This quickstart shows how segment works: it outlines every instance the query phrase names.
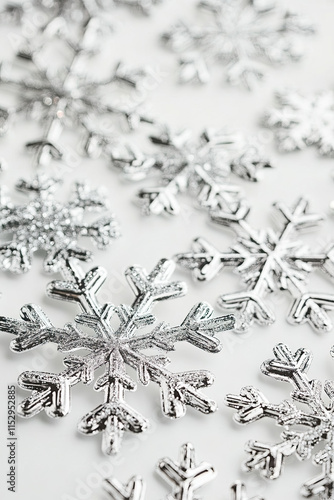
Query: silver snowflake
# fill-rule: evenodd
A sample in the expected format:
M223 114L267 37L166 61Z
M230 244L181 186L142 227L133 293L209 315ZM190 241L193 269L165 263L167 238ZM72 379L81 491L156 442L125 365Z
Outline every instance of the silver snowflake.
M60 23L66 22L69 26L74 23L84 25L88 18L94 16L106 17L112 11L114 6L123 6L128 7L133 10L145 14L150 14L154 6L162 3L162 0L46 0L20 0L7 2L0 10L0 19L4 22L12 22L20 24L24 27L29 26L30 30L34 25L37 32L52 31L54 25L58 27Z
M55 71L40 63L40 52L28 44L18 55L19 61L25 61L25 70L22 76L12 76L14 69L3 64L0 74L0 83L2 87L17 91L18 105L0 109L0 135L5 134L11 122L22 114L43 125L43 135L38 140L29 142L27 147L37 152L37 164L47 164L51 159L60 160L63 156L63 149L59 141L64 128L70 128L81 133L84 153L89 156L96 156L115 140L115 125L104 127L101 122L114 117L126 123L129 130L135 129L142 122L151 122L152 120L141 112L142 98L139 98L138 90L148 76L148 71L144 68L132 69L118 62L107 79L96 81L82 71L87 67L87 56L97 53L100 42L99 37L100 21L95 18L90 18L85 27L79 43L75 44L65 41L72 54L70 63ZM116 127L122 129L122 123L116 123Z
M264 119L264 125L274 130L280 152L286 152L303 149L309 146L316 146L320 154L324 156L334 156L334 92L330 91L308 94L304 94L295 90L286 90L276 94L277 106L269 110Z
M223 308L232 309L238 312L237 331L247 330L254 322L264 326L275 322L275 316L266 299L271 292L287 291L294 299L288 315L288 321L294 324L310 323L316 331L329 331L333 324L326 311L334 309L334 294L311 292L307 290L307 277L317 268L333 279L334 275L334 261L333 242L320 252L315 252L295 236L302 230L317 227L322 219L321 215L309 213L307 200L301 198L290 208L281 203L274 204L275 212L281 218L277 229L254 230L247 221L249 210L245 203L241 203L234 213L217 212L212 214L212 220L220 225L227 226L236 232L237 240L233 247L226 252L222 252L202 238L195 239L192 252L177 255L176 259L182 266L191 270L195 279L202 281L214 279L225 267L233 267L246 285L246 290L222 295L219 299L219 305Z
M136 385L126 372L126 364L134 369L141 384L145 386L151 381L160 387L162 410L165 415L171 418L184 417L188 405L205 414L216 411L216 403L203 395L199 389L213 384L213 376L209 371L202 370L174 373L167 368L169 362L166 353L175 349L176 342L184 341L208 352L218 352L221 347L216 333L233 328L234 316L212 318L213 310L207 303L199 303L193 307L180 325L172 327L162 321L150 329L142 329L156 323L156 318L151 312L156 302L179 297L185 294L185 285L181 282L171 282L170 277L175 267L172 261L160 260L150 274L140 267L129 267L125 274L135 295L132 305L99 304L96 295L106 279L106 270L96 266L85 275L75 259L68 259L66 268L62 269L64 280L51 282L47 288L48 295L53 298L76 303L81 310L72 323L60 328L55 328L39 307L34 305L26 305L21 310L22 321L4 317L0 318L0 330L17 336L11 343L11 348L16 352L22 352L49 342L56 343L59 351L66 353L81 350L88 350L88 354L77 355L71 354L64 358L65 370L59 374L31 371L22 373L19 378L19 385L33 393L18 406L18 414L24 417L31 417L43 410L51 417L63 417L70 412L71 388L79 383L91 384L96 371L103 366L106 371L95 380L94 390L104 392L104 401L84 416L78 424L79 431L87 435L103 434L103 449L107 454L116 453L120 450L122 437L125 431L140 433L148 427L148 420L125 401L125 391L136 391ZM92 333L84 333L80 326L88 328ZM116 318L119 324L115 328Z
M186 443L181 447L179 461L175 461L169 458L165 458L160 460L157 465L157 472L171 485L173 492L166 497L166 500L194 500L198 499L196 492L204 485L212 480L216 475L214 468L209 463L203 462L199 464L196 463L195 451L192 443ZM143 480L140 476L133 476L126 485L121 483L114 478L105 479L104 483L104 489L110 496L112 500L144 500L145 496L145 484ZM231 487L232 500L248 500L246 489L243 483L237 481ZM258 497L254 497L250 500L264 500Z
M163 35L163 40L173 51L182 55L180 59L180 81L185 82L194 82L206 83L210 78L209 67L218 62L226 65L226 80L233 84L242 84L250 88L255 80L261 79L264 75L265 64L283 64L300 58L303 52L301 41L302 36L308 35L314 32L312 25L300 16L289 11L282 11L278 3L273 0L204 0L196 4L209 15L209 21L200 25L191 25L181 21L168 32Z
M173 133L165 127L159 134L150 138L152 143L159 146L159 152L146 155L137 149L129 147L124 151L111 150L112 163L120 168L125 177L137 181L158 173L161 179L160 185L141 189L138 194L138 199L145 214L160 214L164 213L175 215L180 213L180 207L177 199L178 195L185 192L191 195L195 199L199 206L211 209L222 208L227 209L234 205L240 199L240 188L230 183L229 179L232 173L240 178L255 182L259 179L262 169L271 165L260 142L252 138L247 138L241 134L223 131L205 130L198 139L194 140L189 128L178 133Z
M102 191L91 189L85 182L77 182L74 187L73 193L68 202L64 203L56 200L54 194L61 184L61 180L38 175L30 181L20 180L15 188L31 198L25 205L13 205L7 196L4 187L0 191L0 227L2 239L7 238L0 245L0 269L7 270L16 273L27 272L31 267L33 255L38 249L46 252L44 267L47 272L55 272L61 269L64 261L69 255L74 255L83 260L88 260L92 253L77 246L77 240L81 237L90 237L99 248L103 248L120 235L119 227L114 217L110 212L108 203ZM92 222L85 222L85 216L90 212L100 212L105 211L104 216Z
M334 460L334 431L333 406L334 384L330 381L326 381L323 385L319 380L309 378L307 373L312 360L312 355L308 350L301 348L294 353L284 344L278 344L274 349L274 359L268 360L262 364L261 369L264 374L280 381L292 383L293 391L291 395L291 400L285 400L278 404L270 403L259 390L251 386L244 387L238 395L227 395L225 404L237 410L235 420L241 424L247 424L266 417L274 419L278 425L284 428L280 442L276 444L270 444L257 441L249 441L246 446L246 450L249 456L243 466L246 471L258 470L265 478L276 479L281 475L287 457L294 456L303 461L312 458L314 465L322 466L322 472L314 478L304 483L301 489L301 494L308 498L317 498L323 500L332 500L334 493L334 478L333 474ZM304 405L309 411L300 410L300 405ZM325 402L323 390L329 401Z

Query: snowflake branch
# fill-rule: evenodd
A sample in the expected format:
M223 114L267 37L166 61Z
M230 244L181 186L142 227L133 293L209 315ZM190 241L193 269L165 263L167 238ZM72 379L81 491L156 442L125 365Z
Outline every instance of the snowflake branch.
M115 351L111 355L105 374L97 380L94 387L96 391L105 390L105 402L100 405L82 418L78 426L79 430L85 434L94 435L103 431L103 438L102 449L107 454L114 454L119 451L124 431L130 431L136 433L142 432L148 428L148 421L125 402L124 395L126 390L136 390L136 384L126 375L125 366L120 353Z

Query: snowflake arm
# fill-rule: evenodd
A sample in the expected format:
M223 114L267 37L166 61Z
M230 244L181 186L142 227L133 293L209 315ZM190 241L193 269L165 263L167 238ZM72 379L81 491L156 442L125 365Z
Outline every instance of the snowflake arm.
M175 52L180 55L179 63L180 67L180 82L185 83L191 82L206 83L210 78L210 67L218 62L226 65L225 73L227 82L236 85L243 85L249 89L253 87L254 82L263 78L265 71L265 65L285 64L291 61L297 60L302 56L301 38L314 32L313 26L301 17L289 11L283 12L275 2L260 2L248 0L228 1L207 0L198 2L198 7L205 11L208 20L206 24L193 26L181 21L161 36L164 43Z
M220 225L231 227L237 234L236 244L226 253L221 252L201 238L195 240L192 252L176 255L177 262L191 271L196 280L203 281L213 279L226 267L234 267L246 285L246 290L222 295L219 299L219 305L224 308L239 311L239 322L238 329L242 331L249 328L254 322L261 324L271 324L275 319L274 312L269 308L265 299L268 294L278 290L287 290L294 299L287 320L294 324L310 323L315 330L326 331L331 329L332 323L327 313L334 305L334 296L330 294L308 292L305 286L308 275L317 267L333 280L333 252L331 244L320 253L314 253L299 241L294 241L293 237L304 229L316 227L322 219L321 215L309 213L307 200L299 199L292 208L279 204L273 205L280 218L279 230L256 231L247 222L249 208L242 202L233 213L218 211L211 213L212 220Z
M157 472L171 487L172 491L166 498L166 500L197 500L196 492L203 486L214 479L216 475L215 469L211 464L204 462L197 464L196 460L194 447L191 443L187 443L181 446L178 462L168 457L161 459L158 463L156 468ZM106 479L103 484L104 489L109 495L112 500L144 500L145 496L145 483L140 476L134 476L129 480L127 484L123 484L114 477ZM247 495L245 485L237 480L230 488L233 500L250 500ZM252 500L263 500L255 496Z
M56 343L60 352L69 353L64 360L65 370L58 374L33 371L21 373L18 385L33 393L19 405L18 412L23 417L34 416L44 409L50 417L62 417L69 413L71 406L71 388L79 383L88 384L93 382L96 369L105 366L105 372L96 379L94 390L104 392L104 401L81 419L78 425L80 431L88 435L103 434L103 449L107 454L119 452L124 431L141 432L147 428L149 421L126 402L125 393L136 389L136 383L127 375L126 365L133 367L140 383L146 386L151 380L160 387L162 410L165 415L172 418L179 418L185 414L186 406L191 406L203 413L210 413L216 409L216 403L205 396L200 389L214 383L212 374L204 370L174 373L166 367L170 363L165 354L174 349L177 342L184 341L209 352L218 352L221 347L215 334L234 327L234 319L231 315L212 319L213 309L203 302L193 307L180 326L172 327L163 323L149 330L157 320L151 312L156 302L179 297L185 294L184 283L169 281L175 264L171 261L161 260L149 274L140 267L131 267L125 272L135 296L131 305L99 304L96 295L106 279L106 271L98 266L85 274L75 259L68 259L62 269L64 279L55 281L48 285L47 294L52 298L77 304L81 311L71 323L60 329L54 327L38 306L27 305L21 309L21 320L0 317L0 330L15 335L10 347L17 352L26 351L48 342ZM159 348L160 354L143 352L151 348ZM118 317L119 327L111 327L111 320ZM86 326L93 334L84 334L80 326ZM85 349L87 354L77 355L72 352ZM145 333L136 333L145 329Z
M158 173L162 182L157 186L143 188L138 192L137 199L145 214L164 214L175 215L180 213L180 206L178 202L178 196L185 192L191 195L200 207L211 209L223 208L227 210L236 204L240 196L240 188L228 181L231 175L251 181L259 180L261 171L271 165L264 153L260 143L252 139L246 138L241 134L210 130L205 130L196 141L191 140L191 131L187 130L174 134L165 127L160 134L150 137L152 143L159 147L160 151L155 154L149 155L144 154L136 148L129 147L124 151L111 151L111 157L115 166L120 168L126 178L136 181L146 178L151 174Z
M311 353L305 349L301 348L294 353L284 344L278 344L274 349L274 358L263 363L261 369L264 374L280 381L291 383L293 389L291 399L305 406L309 411L305 413L298 409L293 402L285 401L279 405L270 405L258 390L252 387L243 388L239 396L231 395L226 396L226 404L230 407L237 409L235 419L238 423L247 424L255 421L265 416L273 417L279 426L286 428L281 435L282 441L273 445L256 441L249 441L246 445L246 452L250 455L243 467L248 471L258 470L265 478L276 479L281 475L286 457L293 455L302 460L313 458L313 464L322 466L322 474L304 484L301 491L304 496L326 500L331 499L334 485L332 473L333 463L333 383L326 381L323 388L330 401L329 405L324 402L321 383L317 380L310 380L307 374L312 358ZM314 451L318 444L323 445L323 449L318 452ZM300 426L306 427L306 430L300 430ZM294 430L295 425L299 426Z
M288 89L276 94L277 106L269 109L264 118L264 125L272 129L275 133L279 151L286 152L303 149L309 146L315 146L321 156L334 156L334 95L333 91L325 91L312 94L304 94L295 90Z

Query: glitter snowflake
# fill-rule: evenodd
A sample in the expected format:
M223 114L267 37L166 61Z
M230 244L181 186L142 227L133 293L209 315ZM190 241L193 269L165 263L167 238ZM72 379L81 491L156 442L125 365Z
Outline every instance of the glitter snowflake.
M29 142L26 146L38 152L38 164L45 164L51 159L60 160L63 156L63 149L59 143L60 137L65 127L81 133L84 153L89 156L96 155L115 139L115 127L121 129L123 120L131 131L142 122L152 121L140 111L142 100L138 91L148 75L148 69L132 69L119 62L106 79L96 81L83 72L87 65L87 56L95 53L99 48L99 20L92 17L85 26L83 34L79 44L66 43L72 54L70 63L57 70L52 70L41 63L40 50L31 49L30 44L18 55L20 61L24 60L26 65L23 75L13 76L13 69L3 65L0 74L0 83L2 87L17 90L18 104L9 108L0 108L0 135L4 134L12 121L19 115L25 115L43 125L43 136L37 140ZM112 118L120 118L121 122L105 126L101 123Z
M168 500L197 500L196 491L204 485L212 480L216 475L214 468L209 463L203 462L199 464L196 463L195 451L192 444L186 443L180 448L180 457L179 461L175 461L169 458L165 458L159 461L157 465L157 472L172 486L173 492L165 498ZM133 499L140 500L144 500L145 496L145 484L142 478L138 476L133 476L127 484L123 484L114 478L109 478L104 481L104 489L110 496L112 500L128 500ZM248 500L245 485L238 481L231 486L232 500ZM259 497L255 497L251 500L261 500Z
M326 91L310 94L303 94L294 90L286 90L276 94L277 102L277 106L269 110L264 119L264 124L275 131L277 141L280 151L286 152L303 149L308 146L316 146L320 154L324 156L334 156L334 91Z
M31 267L33 254L40 249L46 252L44 267L46 271L53 272L60 270L67 256L74 255L83 260L90 259L92 253L77 246L77 240L81 237L90 237L99 248L104 248L115 238L119 236L119 227L109 209L108 203L101 190L93 190L85 183L75 183L73 193L68 202L64 203L56 200L54 194L60 183L59 179L38 176L29 181L21 180L16 184L16 189L31 197L25 205L13 205L6 195L3 187L0 191L0 227L3 239L8 236L9 240L0 244L0 268L17 273L27 272ZM104 216L92 222L85 222L85 216L90 212L102 212L107 212Z
M275 322L275 316L265 299L270 292L287 291L294 299L288 315L288 321L294 324L310 323L316 331L329 331L333 324L326 311L334 309L334 294L311 292L307 290L307 278L317 267L332 279L334 275L334 261L333 244L316 253L295 236L302 230L316 227L322 219L321 215L309 213L307 200L301 198L290 208L281 203L274 204L275 212L281 218L277 229L254 230L247 221L249 210L245 203L241 203L234 213L217 212L212 214L213 221L234 230L238 236L234 246L226 252L221 252L201 237L194 241L192 252L177 255L176 259L183 266L191 270L195 278L200 281L210 280L217 276L225 267L233 267L247 287L245 291L225 294L219 298L219 305L224 308L236 310L239 314L237 330L242 331L246 330L255 322L261 325L267 325Z
M294 456L301 460L306 460L312 457L314 465L321 466L322 470L320 475L304 483L301 489L302 495L308 498L317 498L323 500L333 499L334 487L333 469L334 447L333 402L334 387L333 382L327 381L323 384L318 380L309 378L307 373L313 357L310 352L303 348L299 349L294 353L284 344L278 344L274 349L274 359L268 360L262 364L261 369L265 375L284 382L290 382L293 388L291 395L292 401L286 400L278 404L270 403L259 390L251 386L244 387L238 395L227 395L225 404L237 410L235 420L241 424L248 424L265 417L273 418L278 425L284 428L280 442L274 445L257 441L247 442L246 449L249 456L243 467L247 471L258 470L265 478L276 479L281 475L287 457ZM300 410L300 405L304 405L309 411ZM323 389L326 396L329 402L324 401Z
M162 410L165 415L171 418L183 417L188 405L205 414L215 411L216 403L203 395L199 389L213 384L213 377L210 372L203 370L174 373L167 368L169 362L166 353L175 349L176 342L184 341L208 352L218 352L221 346L216 333L233 328L234 316L212 318L213 310L207 303L199 303L193 307L180 325L172 327L162 321L143 333L143 328L156 323L156 318L151 312L156 302L179 297L185 294L185 285L181 282L171 282L170 277L175 265L172 261L161 260L149 274L140 267L130 267L124 272L136 297L131 305L99 304L96 295L107 277L104 268L95 267L85 275L75 259L68 259L66 267L62 269L64 280L50 283L47 289L48 295L53 298L77 303L81 310L73 322L62 328L55 328L39 307L34 305L25 305L21 311L22 320L0 318L0 331L17 335L10 348L19 353L49 342L56 343L59 351L67 353L79 350L88 350L88 354L78 355L71 354L64 359L65 370L58 374L34 371L24 372L19 376L19 385L28 390L32 390L32 394L19 405L18 412L22 417L31 417L43 410L51 417L63 417L70 412L71 388L78 383L91 384L96 371L103 366L106 371L95 380L94 390L104 392L104 402L85 415L78 424L79 431L87 435L103 434L103 449L107 454L116 453L120 450L122 437L125 431L140 433L148 427L148 421L125 401L125 391L136 390L136 385L126 372L126 364L134 369L141 384L145 386L151 381L160 387ZM84 333L80 326L88 328L93 334ZM118 327L113 324L118 319Z
M182 82L189 82L193 81L204 83L210 79L209 67L217 62L226 64L226 78L229 83L236 84L243 84L250 88L254 81L263 77L265 64L283 64L293 60L298 60L303 52L301 37L313 33L313 26L301 17L289 11L284 12L274 0L206 0L198 2L198 6L207 12L210 17L207 24L197 25L190 25L181 21L168 32L163 35L163 40L173 51L182 55L180 59L180 78Z
M230 183L229 178L232 173L238 177L252 181L258 181L262 169L271 165L264 153L262 145L257 140L246 138L241 134L221 131L205 130L197 140L193 140L189 129L175 134L166 128L156 136L151 136L151 141L159 147L159 152L146 155L134 148L129 148L125 151L111 151L113 164L120 168L125 176L132 180L140 180L158 172L162 181L158 187L150 187L141 189L138 194L138 199L145 214L158 214L165 213L173 215L180 213L180 208L177 197L180 193L186 192L194 197L198 205L210 209L222 208L228 209L238 201L240 196L240 188Z

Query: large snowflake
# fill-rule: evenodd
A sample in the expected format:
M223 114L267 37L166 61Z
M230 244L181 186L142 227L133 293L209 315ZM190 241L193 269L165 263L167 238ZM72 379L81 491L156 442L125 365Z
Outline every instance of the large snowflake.
M145 386L151 381L160 387L163 414L175 419L184 416L188 405L205 414L215 411L216 403L203 395L200 389L213 383L213 377L210 372L203 370L174 373L167 368L169 361L165 353L174 350L177 342L184 341L208 352L218 352L221 346L216 333L233 328L234 316L212 318L213 310L207 303L199 303L193 307L180 325L172 327L163 322L157 323L152 329L144 328L156 323L156 318L151 312L156 302L179 297L185 294L185 285L180 282L171 282L170 277L175 265L172 261L161 260L149 274L140 267L130 267L124 272L136 297L131 305L99 304L97 294L106 278L106 270L96 266L85 275L75 259L68 259L67 267L63 268L64 280L51 282L47 288L48 295L53 298L75 303L82 309L73 322L61 328L54 327L40 308L34 305L26 305L21 310L22 320L0 317L0 331L17 335L10 348L19 353L49 342L57 343L59 351L66 353L80 350L89 351L80 355L71 354L64 359L65 369L60 374L32 371L21 373L18 384L25 389L32 390L32 394L19 405L18 412L23 417L34 416L44 409L49 417L63 417L70 412L71 388L79 383L91 384L97 369L104 366L104 373L95 380L94 390L104 392L104 401L84 416L78 424L79 430L88 436L103 433L103 450L108 454L118 452L124 432L129 431L137 433L144 431L148 425L148 421L125 401L125 391L136 390L136 385L126 372L126 364L134 369L140 382ZM92 333L83 333L82 326L88 328ZM120 324L115 326L116 318Z
M162 182L157 186L140 189L138 199L145 214L158 214L165 213L173 215L180 213L180 208L177 197L180 193L186 192L192 196L200 206L210 209L224 208L229 209L237 203L240 197L240 188L230 183L229 178L231 174L250 181L257 181L263 168L271 166L262 146L255 138L247 138L241 134L224 131L205 130L196 141L192 138L191 131L187 129L177 133L172 133L168 128L164 128L159 134L150 138L153 144L159 145L159 151L151 154L144 154L137 149L129 148L124 151L111 151L113 163L122 170L123 174L129 179L138 181L151 175L159 174Z
M303 149L308 146L316 146L320 154L324 156L334 156L334 91L326 91L310 94L304 94L295 90L286 90L276 94L277 106L269 110L264 119L264 125L274 129L279 149L284 152Z
M307 374L312 358L311 352L303 348L299 349L294 353L284 344L278 344L274 349L274 359L268 360L262 364L261 369L264 374L280 381L292 383L293 391L291 395L292 401L286 400L278 404L270 403L259 390L251 386L244 387L238 395L227 395L226 404L238 411L234 418L238 423L247 424L266 417L274 419L278 425L284 428L280 442L276 444L270 444L257 441L249 441L246 446L246 450L249 456L244 465L246 471L258 470L265 477L271 479L277 479L281 474L287 457L294 456L301 460L313 459L314 464L322 467L322 474L304 483L301 489L302 495L308 498L318 498L322 500L332 500L334 496L334 478L333 474L334 458L334 434L333 401L334 387L333 382L327 381L323 384L318 380L309 378ZM324 399L323 389L328 401ZM305 411L299 406L304 405Z
M3 187L0 192L0 228L3 239L7 237L11 239L0 244L0 268L17 273L27 272L31 267L33 254L38 250L43 250L46 254L44 265L46 271L55 272L62 268L65 259L70 255L75 255L82 260L90 259L91 252L79 247L76 241L81 237L90 237L99 248L105 247L120 234L118 225L110 212L107 200L101 191L92 189L85 183L76 182L73 193L68 202L63 203L55 199L54 193L60 184L59 180L42 176L37 176L30 181L20 180L16 186L17 190L31 197L25 205L13 205L6 195ZM105 211L105 216L91 222L85 222L85 217L90 212L100 212Z
M37 151L38 164L47 163L51 158L57 160L63 158L63 149L60 143L60 137L65 127L81 133L84 152L89 156L96 155L115 140L115 129L122 129L122 120L130 130L136 128L140 122L151 122L151 120L141 112L142 99L137 91L148 76L146 69L133 69L119 62L114 67L107 78L98 81L83 71L87 66L87 56L97 52L101 42L99 38L100 21L91 17L85 26L80 42L76 44L65 40L71 54L71 61L57 70L52 70L41 63L40 51L29 44L17 56L25 61L25 70L22 74L3 64L0 74L0 83L3 88L15 90L18 101L17 105L0 109L0 134L5 134L12 120L23 114L43 125L43 137L28 143L27 147ZM104 124L113 117L117 118L116 122Z
M192 443L186 443L181 447L179 461L172 460L168 457L160 460L157 465L157 470L164 480L168 482L172 487L172 491L166 498L166 500L195 500L199 498L196 493L201 487L212 480L216 475L214 468L207 462L196 463L195 451ZM115 478L109 478L104 481L104 489L110 496L112 500L144 500L145 496L145 483L140 476L133 476L126 485L121 483ZM230 487L231 495L231 500L248 500L245 485L238 480ZM257 496L249 500L263 500Z
M334 259L333 244L328 245L325 249L315 252L295 236L302 230L316 227L322 219L321 215L309 213L307 200L301 198L290 208L281 203L274 205L276 215L280 216L280 223L277 229L254 230L247 221L249 210L245 203L240 203L234 213L217 212L212 214L213 221L221 225L231 227L237 234L237 240L234 246L226 252L221 252L201 237L194 241L192 252L177 255L176 259L183 266L191 270L195 278L200 281L210 280L217 276L225 267L233 267L247 287L244 291L224 294L219 299L219 305L224 308L236 310L239 316L236 330L245 331L255 322L261 325L267 325L275 322L275 316L266 299L268 294L282 290L289 292L294 299L288 315L288 321L294 324L310 323L315 330L328 332L332 327L332 322L326 311L334 308L334 294L311 292L307 289L307 278L317 267L332 279L334 275Z
M293 60L298 60L303 52L301 37L314 32L311 25L301 17L289 11L283 11L274 0L205 0L198 2L198 7L206 11L210 18L207 24L197 25L190 25L181 21L168 32L163 35L163 41L177 53L182 54L180 61L180 78L183 83L193 81L204 83L210 79L209 67L215 63L222 63L226 65L226 80L233 84L243 84L250 88L254 81L263 77L265 64L283 64Z

